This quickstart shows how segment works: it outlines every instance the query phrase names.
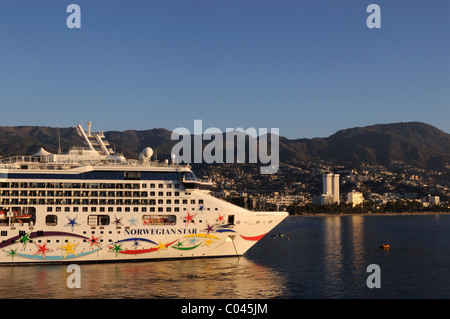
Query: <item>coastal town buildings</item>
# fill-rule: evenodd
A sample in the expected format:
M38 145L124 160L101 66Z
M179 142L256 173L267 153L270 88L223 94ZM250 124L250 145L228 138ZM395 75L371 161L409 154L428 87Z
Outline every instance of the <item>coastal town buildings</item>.
M228 164L200 169L204 176L210 176L214 182L212 190L215 195L238 204L246 205L250 208L261 209L288 210L294 207L301 207L315 204L322 207L331 205L347 205L351 208L360 207L356 203L363 199L362 205L374 211L386 209L391 209L393 203L408 205L413 209L446 209L450 196L449 171L441 170L434 171L429 169L415 167L396 161L384 166L379 164L371 165L366 163L358 164L338 165L334 163L322 161L305 161L293 163L281 163L279 171L272 175L259 174L258 167L246 164ZM339 175L339 188L334 183L334 188L339 190L339 204L334 199L332 182L325 178L326 186L324 184L324 175L330 174ZM245 202L240 190L245 190L247 198Z
M347 196L347 203L352 205L352 207L354 207L363 203L364 200L363 195L361 192L359 192L352 190Z
M424 206L430 206L439 205L440 203L440 197L438 196L433 196L429 195L425 197L423 197L422 196L421 201Z

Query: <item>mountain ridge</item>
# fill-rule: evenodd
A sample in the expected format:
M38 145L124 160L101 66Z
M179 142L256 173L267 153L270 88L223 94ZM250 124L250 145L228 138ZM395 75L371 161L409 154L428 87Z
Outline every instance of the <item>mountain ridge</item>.
M385 164L391 161L402 161L415 166L433 168L441 168L450 163L450 135L431 125L421 122L397 122L399 123L381 124L343 129L325 138L308 138L291 139L279 136L279 145L280 163L287 162L295 162L307 160L323 160L336 162L355 163L367 162L377 164ZM0 156L5 157L20 155L29 155L35 152L41 147L53 153L58 152L59 144L64 151L73 146L83 145L83 140L76 132L75 128L57 128L45 126L2 126L0 130ZM161 128L144 130L108 131L104 133L106 138L115 150L123 153L126 157L137 158L140 151L145 147L150 146L157 152L158 159L170 158L171 149L178 141L171 141L171 131ZM203 141L204 145L210 141Z

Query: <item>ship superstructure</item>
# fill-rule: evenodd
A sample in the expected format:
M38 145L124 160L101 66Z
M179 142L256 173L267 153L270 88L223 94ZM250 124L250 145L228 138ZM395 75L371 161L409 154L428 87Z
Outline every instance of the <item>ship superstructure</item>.
M138 160L130 160L112 150L102 132L92 133L90 124L87 132L78 124L77 131L83 137L86 147L74 147L66 154L53 154L42 149L30 156L19 156L3 159L0 165L0 264L86 262L113 261L242 255L288 215L282 212L253 212L214 197L206 190L211 181L196 178L190 166L152 160L153 152L149 146L143 150Z

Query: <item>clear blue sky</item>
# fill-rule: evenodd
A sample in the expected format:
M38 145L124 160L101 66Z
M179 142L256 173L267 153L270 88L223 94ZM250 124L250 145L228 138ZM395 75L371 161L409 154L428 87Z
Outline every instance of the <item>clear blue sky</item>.
M280 135L295 138L327 137L340 129L382 123L423 121L450 133L450 0L391 0L387 1L341 0L163 0L42 0L38 1L0 0L0 126L31 125L69 127L92 120L95 130L116 130L185 127L192 131L194 119L203 119L203 127L280 128ZM381 6L381 29L369 29L366 25L366 8L371 2ZM68 29L66 8L73 2L81 7L81 29Z

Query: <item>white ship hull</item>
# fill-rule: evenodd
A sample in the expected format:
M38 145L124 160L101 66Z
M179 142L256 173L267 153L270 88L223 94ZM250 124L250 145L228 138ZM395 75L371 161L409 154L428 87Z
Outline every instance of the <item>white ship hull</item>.
M196 213L189 212L177 213L175 225L154 225L143 221L143 213L105 214L101 216L109 216L111 223L106 226L88 226L87 219L90 214L60 214L59 219L64 220L62 227L44 226L38 219L32 227L26 222L12 224L7 230L3 230L7 236L2 236L0 244L0 264L41 263L114 262L159 259L234 256L242 255L284 219L288 214L280 212L258 212L246 211L236 207L239 211L228 210L228 214L203 210ZM40 213L38 209L36 215L47 216L46 212ZM232 225L227 219L233 215ZM192 216L193 220L187 222Z
M42 149L33 155L3 159L0 165L0 264L110 262L121 261L242 255L285 218L288 213L276 212L252 212L212 196L203 187L212 183L197 179L188 166L151 161L152 151L149 147L144 150L139 160L127 160L121 155L115 155L103 139L103 133L85 132L79 125L77 129L89 148L72 148L68 154L51 154Z

